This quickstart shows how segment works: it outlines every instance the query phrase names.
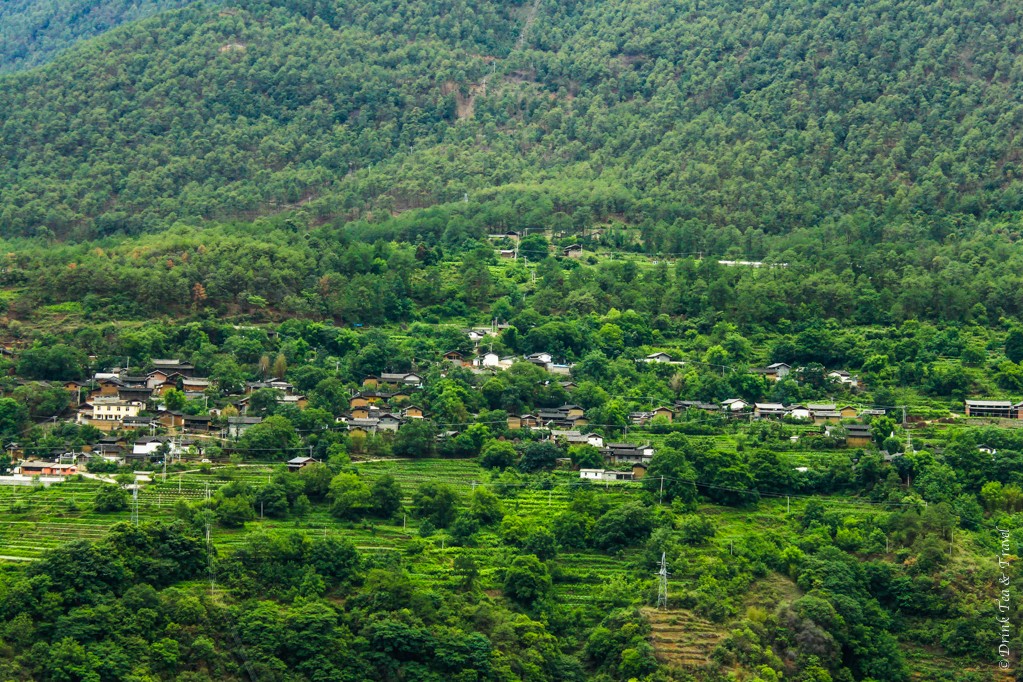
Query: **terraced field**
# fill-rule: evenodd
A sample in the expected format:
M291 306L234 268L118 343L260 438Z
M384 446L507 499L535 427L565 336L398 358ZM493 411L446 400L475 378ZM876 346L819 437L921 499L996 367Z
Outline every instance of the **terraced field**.
M670 609L660 610L645 606L641 611L651 625L651 642L658 658L661 662L690 668L706 666L714 649L726 635L727 629L700 617L685 609Z

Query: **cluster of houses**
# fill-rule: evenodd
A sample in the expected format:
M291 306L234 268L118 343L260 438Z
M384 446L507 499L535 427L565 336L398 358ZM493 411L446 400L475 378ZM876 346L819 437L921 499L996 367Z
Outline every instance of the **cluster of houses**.
M801 368L794 368L788 364L783 362L777 362L761 368L754 368L750 370L753 373L765 376L767 378L774 381L779 381L785 378L794 371L798 372ZM862 388L862 383L859 378L844 370L833 370L826 372L826 377L841 385L854 389Z
M481 348L477 348L477 354L473 356L468 356L458 351L450 351L444 354L444 359L455 366L468 368L478 373L489 371L503 371L510 368L514 363L524 361L538 366L551 374L562 375L569 375L573 364L555 362L551 354L544 352L535 353L523 356L501 356L491 351L484 352Z
M213 383L209 378L195 376L195 366L176 359L156 359L152 361L153 370L145 375L135 376L124 373L97 373L91 382L85 383L74 381L65 383L65 387L79 397L86 390L86 397L76 405L76 422L93 426L103 431L149 429L159 427L200 432L209 432L213 419L220 416L220 410L213 408L208 415L191 415L163 407L163 399L172 390L182 391L186 399L204 398ZM304 408L307 403L306 397L296 392L294 386L283 379L274 378L262 381L245 383L243 394L233 401L239 410L244 412L247 408L253 392L260 389L274 389L278 391L278 402Z
M671 421L681 413L691 410L722 413L735 417L752 417L757 419L786 418L808 421L818 424L835 423L849 419L855 419L870 416L884 416L885 410L879 409L862 409L849 405L840 407L832 403L825 404L787 405L776 403L751 403L739 398L734 398L717 403L710 403L699 401L677 401L673 407L661 406L648 411L632 412L629 417L633 424L642 425L655 418L661 417Z

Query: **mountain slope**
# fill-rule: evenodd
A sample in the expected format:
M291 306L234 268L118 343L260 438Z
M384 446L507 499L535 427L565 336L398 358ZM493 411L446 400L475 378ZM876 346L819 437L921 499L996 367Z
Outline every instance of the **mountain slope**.
M42 232L80 237L157 229L183 218L237 219L301 205L315 216L327 217L368 208L400 209L461 199L465 192L483 200L502 187L541 187L570 211L582 205L601 213L629 203L637 220L648 214L695 220L706 228L787 232L852 213L989 216L1023 209L1018 137L1023 114L1022 16L1007 1L932 4L917 0L876 0L843 7L819 0L714 3L607 0L516 4L422 0L358 3L335 0L238 1L228 9L196 6L123 27L40 70L0 80L0 109L12 112L0 130L0 231L6 235Z
M100 34L118 25L153 15L161 11L182 6L195 0L5 0L0 6L0 72L11 71L27 68L49 61L58 53L80 41Z

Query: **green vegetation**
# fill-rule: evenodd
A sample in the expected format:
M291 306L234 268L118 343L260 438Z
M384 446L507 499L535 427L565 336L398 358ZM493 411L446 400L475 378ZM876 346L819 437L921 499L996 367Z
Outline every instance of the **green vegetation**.
M15 680L496 680L629 682L997 680L998 615L1021 623L1017 600L996 611L1002 573L1015 585L1023 510L1023 420L962 415L964 398L1019 400L1023 390L1019 137L1021 15L1005 2L736 3L568 2L266 0L24 3L0 7L0 71L36 67L0 77L0 439L0 476L24 461L90 454L86 477L0 488L0 678ZM165 421L133 430L120 421L109 440L82 413L104 391L136 396L161 357L190 365L136 407ZM817 407L775 418L720 407L727 400ZM165 439L152 453L121 464L95 456L101 449L125 452L153 433ZM653 448L644 468L599 448L600 441ZM354 413L371 399L395 429ZM607 480L581 479L578 469L614 469ZM666 603L657 607L662 556L668 573ZM94 380L116 367L122 384Z
M77 0L6 0L0 7L0 73L28 68L51 60L59 53L81 41L100 34L119 25L187 4L190 0Z
M193 5L118 29L37 70L0 79L0 108L6 113L0 139L3 234L99 235L157 229L180 220L242 218L297 207L318 221L371 209L376 213L461 200L465 191L482 204L497 200L490 225L522 219L534 225L550 207L559 226L585 228L595 218L622 217L657 240L657 251L720 253L735 247L760 259L772 254L767 237L813 229L815 249L849 240L877 243L898 224L936 240L970 233L979 220L1013 231L1004 221L1021 209L1020 174L1013 152L1020 108L1018 19L1011 4L994 0L938 6L909 0L842 7L820 0L786 3L683 3L668 9L650 2L439 3L415 0L387 4L313 0L236 0L227 4ZM866 254L859 250L841 262L854 270ZM515 205L513 195L536 197Z

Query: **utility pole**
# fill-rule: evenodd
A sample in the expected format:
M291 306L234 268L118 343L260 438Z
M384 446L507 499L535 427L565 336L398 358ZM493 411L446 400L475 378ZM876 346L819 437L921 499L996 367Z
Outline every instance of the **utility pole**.
M211 593L212 598L215 594L214 554L212 542L211 527L211 513L209 508L210 500L209 482L206 482L205 496L206 502L205 517L205 534L207 549L208 571Z
M663 474L660 478L659 500L659 504L663 504L663 489L664 477Z
M660 568L658 575L658 583L659 585L657 603L657 608L667 609L668 603L668 582L667 584L668 573L666 565L666 553L662 552L662 556Z
M132 516L131 520L133 525L137 528L139 524L138 507L138 489L139 485L136 479L133 489Z

